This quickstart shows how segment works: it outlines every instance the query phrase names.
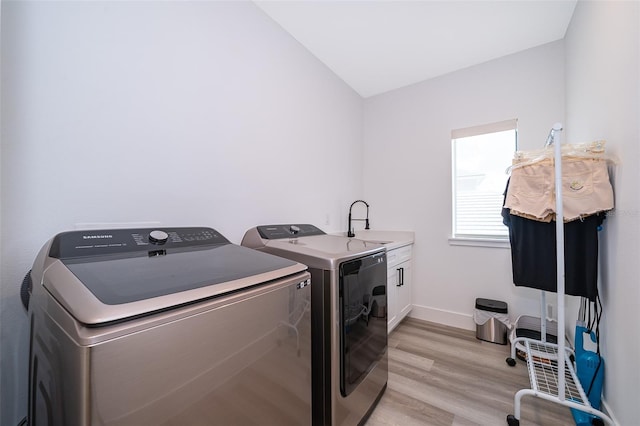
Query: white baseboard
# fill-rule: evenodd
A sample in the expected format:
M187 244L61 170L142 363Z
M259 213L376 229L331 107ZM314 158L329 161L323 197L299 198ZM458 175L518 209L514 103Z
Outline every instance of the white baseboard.
M458 328L469 330L475 330L476 326L472 315L424 306L416 305L414 304L409 316L410 317Z

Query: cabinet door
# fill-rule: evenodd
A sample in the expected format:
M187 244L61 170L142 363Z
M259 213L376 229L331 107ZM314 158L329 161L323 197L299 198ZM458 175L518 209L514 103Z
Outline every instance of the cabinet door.
M411 310L412 306L412 275L411 260L407 260L396 267L401 270L400 271L401 286L397 287L396 309L398 322L402 320Z
M410 245L387 251L387 261L388 273L387 277L388 303L388 331L391 332L398 324L410 311L412 307L412 292L411 287L412 273L411 268L412 250L412 246Z
M387 271L387 308L388 330L389 333L395 326L397 321L398 305L397 287L398 283L398 276L395 267L389 267Z

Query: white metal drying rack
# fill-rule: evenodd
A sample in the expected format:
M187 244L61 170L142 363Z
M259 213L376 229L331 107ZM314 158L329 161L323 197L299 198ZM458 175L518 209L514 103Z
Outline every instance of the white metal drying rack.
M556 216L557 290L557 309L558 314L557 331L557 344L546 342L546 317L545 313L546 301L545 292L541 291L541 339L537 340L523 337L516 337L511 346L511 357L507 359L507 363L511 366L515 365L516 343L520 342L525 349L531 388L519 390L515 395L514 404L514 415L507 416L507 422L509 426L518 426L521 412L521 399L528 394L597 416L608 425L615 425L611 418L599 410L592 407L581 385L571 360L573 353L571 349L565 347L565 312L564 305L565 283L564 240L564 226L563 215L561 146L559 133L563 130L562 123L555 123L547 139L546 146L554 143L555 174Z

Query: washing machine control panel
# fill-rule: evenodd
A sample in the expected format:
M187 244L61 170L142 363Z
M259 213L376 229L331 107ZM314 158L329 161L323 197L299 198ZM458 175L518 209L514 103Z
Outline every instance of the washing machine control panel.
M306 224L281 224L277 225L272 225L258 226L257 229L260 235L264 239L275 239L288 238L303 237L319 235L325 235L325 233L314 225Z
M62 259L108 255L147 251L155 255L164 254L165 249L195 248L202 246L226 244L230 243L226 238L212 228L201 227L157 228L72 231L58 234L53 239L49 253L50 257Z

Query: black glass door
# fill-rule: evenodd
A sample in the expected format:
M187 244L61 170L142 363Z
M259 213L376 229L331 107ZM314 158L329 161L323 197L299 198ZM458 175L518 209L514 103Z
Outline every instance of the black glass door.
M339 270L340 278L339 298L340 310L340 351L341 392L343 396L349 395L366 376L384 354L387 344L387 281L386 254L382 253L357 259L342 263Z

